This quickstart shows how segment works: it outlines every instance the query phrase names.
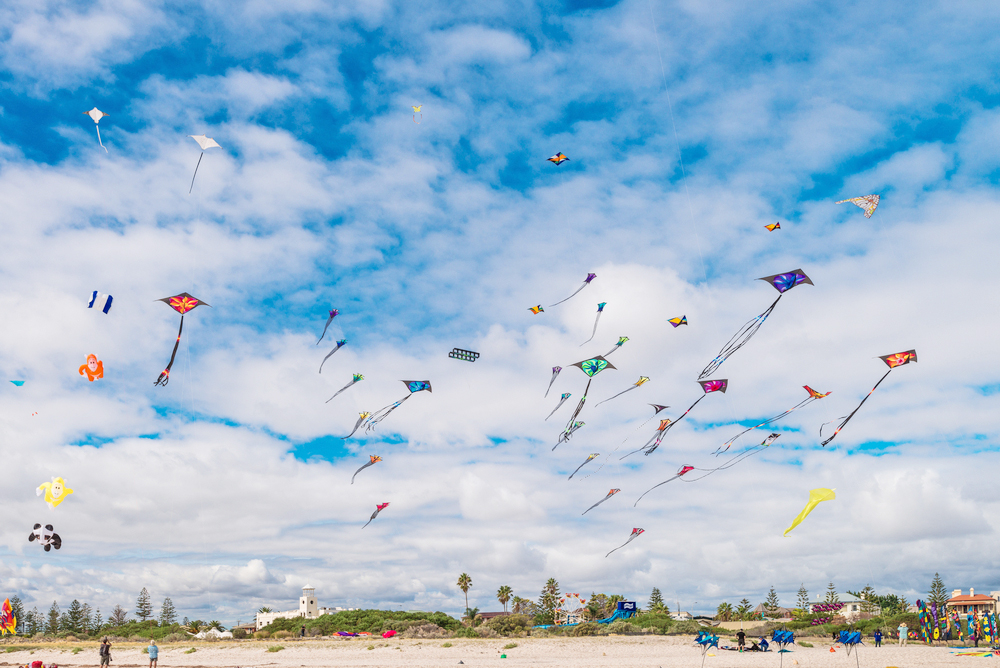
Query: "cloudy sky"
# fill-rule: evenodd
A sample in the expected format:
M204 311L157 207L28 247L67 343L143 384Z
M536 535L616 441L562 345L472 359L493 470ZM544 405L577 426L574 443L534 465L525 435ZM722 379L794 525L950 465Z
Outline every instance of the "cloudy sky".
M303 584L314 585L321 605L461 611L460 572L471 574L470 604L492 611L500 584L533 598L551 576L567 591L621 593L645 603L652 586L689 611L713 610L722 600L760 602L773 585L788 606L798 590L874 588L916 598L939 571L950 588L999 589L997 499L999 362L996 358L1000 111L998 13L990 3L843 3L556 0L493 2L216 2L14 0L0 9L0 249L2 281L0 424L0 592L42 607L79 598L107 612L147 587L156 603L170 595L182 615L235 623L262 605L291 609ZM711 377L729 379L729 392L707 396L652 455L618 459L654 435L653 402L674 420L701 394L697 374L739 327L771 304L777 292L756 278L800 267L813 279L785 295L758 334ZM831 395L778 422L779 441L759 455L698 482L673 481L634 504L641 493L682 466L717 467L712 451L736 433L801 401L804 383ZM551 451L588 379L570 364L610 350L621 335L630 338L593 381L578 434ZM895 370L832 444L820 448L819 426L850 412L886 370L878 356L914 348L920 361ZM186 291L212 305L189 312L168 387L152 385L170 356L180 317L158 299ZM432 382L371 431L343 441L359 416L404 398L411 378ZM35 495L36 485L60 475L76 493L54 511ZM785 539L781 534L818 486L838 493ZM26 539L34 523L52 523L65 545L48 554ZM873 193L883 198L873 218L839 200ZM76 371L92 352L102 360L106 378L90 383ZM109 315L85 308L92 290L114 295ZM188 193L199 150L194 134L215 138ZM95 106L110 114L99 122L105 153L85 112ZM475 364L447 358L454 346L480 352ZM642 377L650 382L602 406L594 405ZM590 273L598 277L573 299L552 308ZM341 310L321 344L316 344L330 308ZM735 453L767 436L760 429L733 445ZM341 337L349 342L317 373L320 361ZM607 303L594 340L587 345L599 301ZM324 404L356 372L365 380ZM646 532L606 559L635 526ZM349 479L372 453L384 461ZM581 518L612 487L622 492ZM392 504L362 531L377 503ZM559 167L545 160L558 151L571 158ZM561 392L573 396L548 422ZM602 455L566 480L590 452ZM666 320L683 314L690 325L674 329ZM565 368L543 399L555 365Z

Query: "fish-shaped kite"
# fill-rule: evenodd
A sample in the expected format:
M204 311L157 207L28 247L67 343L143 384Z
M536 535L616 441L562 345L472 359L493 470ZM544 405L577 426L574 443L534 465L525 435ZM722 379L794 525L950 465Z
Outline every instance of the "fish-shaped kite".
M844 418L832 435L820 444L824 446L833 440L844 426L850 421L855 414L890 373L894 369L912 362L917 362L917 355L914 348L913 350L906 351L880 357L889 368L885 374L874 386L856 408ZM822 426L819 433L822 437Z
M113 300L113 296L102 294L95 290L94 290L88 303L88 308L96 308L102 311L103 313L108 314L111 308Z
M641 376L638 381L628 388L609 398L595 404L595 407L600 405L623 394L635 389L639 387L644 384L650 380L649 377Z
M110 115L100 110L96 106L91 110L82 113L89 116L94 121L100 146L107 152L108 152L107 148L103 146L99 130L99 121L104 117L108 116Z
M620 489L614 488L609 491L605 497L593 505L580 515L584 515L591 510L604 502L621 491Z
M571 428L582 410L587 397L587 393L594 376L606 369L617 369L601 355L596 357L581 361L572 365L581 369L588 377L588 381L582 397L567 424L567 426L559 440L561 442L568 439L575 429L571 431Z
M591 341L596 334L596 330L601 316L603 312L604 307L606 306L606 302L602 302L597 304L597 313L591 337L580 346L585 345Z
M575 469L567 479L572 479L579 470L588 463L601 454L599 453L593 453L588 456L586 460Z
M818 504L824 501L834 500L836 498L834 489L820 488L810 490L809 500L803 509L792 522L792 523L784 532L784 537L787 537L788 533L798 526L813 510Z
M58 507L69 495L75 492L66 486L63 477L53 477L51 481L42 483L36 490L36 496L41 496L44 492L44 500L51 509Z
M567 399L569 399L572 395L569 393L563 393L558 404L557 405L545 420L546 421L565 403Z
M189 194L191 193L197 172L205 152L210 148L217 147L221 149L221 147L214 139L206 137L205 135L189 135L189 137L193 139L198 143L202 150L193 175L191 184L189 188Z
M562 366L553 366L552 369L552 375L550 381L550 383L544 396L546 397L551 388L562 369Z
M570 159L560 152L547 159L548 161L552 162L557 165L561 165L561 164L566 161Z
M633 507L636 507L638 503L646 494L660 486L668 483L682 476L695 469L691 466L686 465L679 468L677 473L672 477L654 486L642 494L636 501Z
M177 312L181 314L180 324L178 333L169 362L165 369L154 383L154 386L166 386L170 380L169 375L177 352L183 329L184 319L185 313L192 310L198 306L210 306L205 302L194 297L188 293L184 292L174 296L157 300L165 303Z
M685 314L684 316L668 319L668 322L675 328L681 325L689 325Z
M588 273L587 277L584 280L583 284L573 293L566 298L557 302L554 304L550 305L550 307L560 304L570 299L581 291L591 283L596 277L596 273Z
M350 434L344 437L340 437L344 440L351 438L367 419L371 416L371 412L361 412L354 428Z
M859 197L847 199L836 202L837 203L852 203L864 210L864 214L866 218L871 218L877 207L880 200L880 196L875 194Z
M653 444L648 443L640 449L626 455L622 459L635 453L644 450L647 456L657 449L666 433L670 429L680 421L707 395L719 391L725 393L728 387L728 379L717 379L719 380L701 381L697 381L703 390L703 395L696 400L684 413L673 422L661 421L660 429L661 433L657 437Z
M366 468L367 468L377 463L382 461L382 458L376 455L370 455L370 462L365 464L358 469L353 475L351 480L351 484L353 484L356 475Z
M627 336L621 336L618 341L615 345L609 352L605 354L605 357L609 356L612 353L616 351L622 347L629 339Z
M789 272L763 277L759 279L767 282L779 292L778 298L763 312L743 325L718 354L702 371L699 376L699 380L703 379L715 372L729 357L749 341L774 309L781 298L787 291L802 283L813 284L807 275L803 273L801 269L796 269Z
M407 387L410 393L400 400L381 409L372 414L367 423L366 432L371 430L378 424L415 393L423 391L433 392L429 381L420 381L404 380L402 381Z
M772 232L778 229L781 229L780 222L776 222L772 224L765 225L765 227L768 231Z
M321 342L325 335L329 326L333 320L339 313L339 309L333 309L329 311L329 315L320 338L317 342L317 346Z
M389 502L384 502L386 503L377 504L377 509L374 511L369 520L362 528L364 528L374 520L379 514L383 510L390 505Z
M630 536L627 541L620 546L612 550L606 554L606 559L612 553L624 547L644 532L644 529L640 528L633 528Z
M531 307L530 306L528 310L530 310L533 314L537 314L545 311L541 304Z
M347 343L347 339L341 339L336 342L335 348L330 351L323 359L319 368L319 373L321 374L323 366L328 359L342 347Z
M808 392L808 397L791 408L773 417L767 419L755 425L744 430L724 443L714 454L720 454L727 451L735 441L745 434L753 430L772 423L783 418L795 410L805 406L819 399L829 396L830 392L825 393L819 393L806 385L802 387Z
M363 374L352 374L352 381L339 390L329 399L324 403L329 403L331 400L350 387L364 379Z
M412 106L413 112L413 121L418 124L421 122L416 120L416 116L419 112L422 121L422 105Z

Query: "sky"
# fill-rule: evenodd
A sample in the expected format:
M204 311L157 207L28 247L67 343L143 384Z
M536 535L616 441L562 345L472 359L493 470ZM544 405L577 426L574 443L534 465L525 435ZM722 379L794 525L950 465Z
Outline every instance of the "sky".
M182 617L246 622L257 608L294 609L301 586L313 585L320 605L461 612L460 573L471 575L470 606L496 611L498 586L534 598L551 576L567 591L619 593L643 604L656 586L672 608L709 613L722 601L763 601L772 586L789 607L798 591L874 589L917 599L939 571L948 589L999 590L997 499L1000 362L991 352L997 326L1000 103L998 6L961 2L835 3L563 0L498 2L200 2L13 0L0 8L0 279L0 370L0 592L45 610L53 600L132 609L143 586L156 604L169 595ZM703 395L695 379L733 333L778 296L758 278L795 269L813 280L786 293L753 338L710 377L729 379L728 392L707 395L652 453L619 460ZM781 438L764 451L695 483L677 480L635 499L685 465L708 469L726 461L711 453L737 433L800 402L806 385L830 394L772 425ZM894 370L832 443L821 447L820 426L850 413L887 370L879 356L914 349L919 360ZM592 383L578 433L552 450L587 383L576 362L607 352L627 337ZM167 387L153 386L169 358L181 317L159 299L183 292L206 302L188 314ZM359 417L410 395L401 380L431 381L372 429L345 440ZM786 538L781 535L815 487L837 492ZM51 510L34 488L61 475L74 494ZM64 546L48 553L26 539L35 523L52 523ZM836 201L870 194L883 198L874 216ZM102 360L106 377L90 383L77 372L90 353ZM115 298L108 315L85 307L94 289ZM736 441L735 453L764 440L766 427ZM481 353L473 364L447 357L454 347ZM189 136L203 133L221 144L203 153ZM103 151L87 109L109 113L99 122ZM644 375L651 381L598 407ZM568 476L591 452L601 454L570 481ZM635 528L646 532L606 558ZM365 379L327 403L358 372ZM383 461L350 479L372 454ZM318 345L329 309L340 311ZM611 488L621 492L582 517ZM348 343L317 370L339 338ZM573 396L546 422L563 392ZM564 369L544 397L554 365Z

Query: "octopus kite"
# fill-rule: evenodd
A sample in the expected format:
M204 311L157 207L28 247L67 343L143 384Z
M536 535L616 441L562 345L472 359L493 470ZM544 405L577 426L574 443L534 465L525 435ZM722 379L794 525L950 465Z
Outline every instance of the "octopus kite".
M552 375L550 381L550 383L544 396L546 397L551 388L562 369L562 366L553 366L552 369Z
M317 346L321 342L325 335L329 326L337 315L339 315L339 309L333 309L329 311L328 318L325 325L321 336L317 342Z
M570 393L563 393L559 402L549 415L545 419L546 422L566 401L568 399L572 396Z
M591 510L609 499L621 491L620 489L611 489L604 498L599 501L586 510L580 515L584 515Z
M382 458L376 455L370 455L370 462L365 464L358 469L353 475L351 480L351 484L353 484L355 478L358 473L367 468L377 463L382 461Z
M596 334L596 330L601 316L603 312L604 307L606 306L606 302L602 302L597 304L597 313L591 337L581 345L581 347L592 340Z
M595 407L613 399L639 387L650 380L649 377L641 376L638 381L628 388L609 398L595 404Z
M566 298L557 302L554 304L550 305L550 308L554 306L562 303L572 298L590 284L596 277L596 273L588 273L587 277L584 280L583 284L573 293ZM541 310L541 306L537 307Z

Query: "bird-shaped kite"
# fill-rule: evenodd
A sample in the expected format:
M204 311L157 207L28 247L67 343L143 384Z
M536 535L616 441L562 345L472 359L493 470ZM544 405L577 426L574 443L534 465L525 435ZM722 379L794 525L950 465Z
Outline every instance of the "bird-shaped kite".
M852 203L864 210L864 214L866 218L871 218L877 207L880 200L880 196L875 194L859 197L847 199L836 202L837 203Z
M720 454L727 451L735 441L745 434L753 430L772 423L786 416L795 410L811 403L816 400L829 396L830 392L825 393L819 393L806 385L802 387L808 392L808 397L791 408L778 415L772 417L744 430L724 443L714 454Z
M558 404L557 405L545 420L546 421L565 403L567 399L569 399L572 395L569 393L563 393Z
M547 159L548 161L552 162L557 165L561 165L561 164L566 161L570 159L560 152Z
M575 429L570 430L582 410L587 397L587 393L594 376L606 369L617 369L601 355L596 357L581 361L572 365L581 369L588 377L588 381L582 397L567 424L567 426L559 440L561 442L568 439Z
M102 294L95 290L94 290L88 303L88 308L96 308L102 311L103 313L108 314L111 308L113 300L113 296Z
M333 320L339 313L339 309L333 309L329 311L329 315L320 338L317 342L317 346L321 342L325 335L329 326Z
M389 505L389 501L381 504L377 504L377 509L374 511L369 520L362 528L364 528L374 520L379 514L383 510Z
M772 224L765 225L765 227L768 231L772 232L778 229L781 229L780 222L774 222L776 223Z
M614 488L609 491L605 497L593 505L580 515L584 515L591 510L604 502L621 491L622 490Z
M818 488L810 491L809 500L803 509L792 522L792 523L784 532L784 537L787 537L788 533L798 526L813 510L820 502L832 500L836 499L834 489Z
M0 636L10 634L16 634L17 624L17 619L13 611L9 598L7 598L0 607Z
M170 371L174 362L183 330L184 318L185 313L192 310L198 306L211 306L206 303L194 297L188 293L184 292L174 296L157 300L168 304L172 308L176 311L181 314L181 319L178 333L169 362L165 369L154 383L154 386L165 386L168 384Z
M844 418L832 435L820 444L824 446L833 440L844 426L850 421L855 414L890 373L894 369L912 362L917 362L916 349L879 357L889 368L885 374L875 385L855 409ZM822 425L819 433L822 437Z
M557 302L554 304L550 305L550 307L560 304L570 299L581 291L590 284L593 279L597 277L595 273L588 273L588 274L583 283L577 290L566 298ZM538 307L540 311L542 307Z
M699 376L699 380L703 379L715 372L729 357L749 341L774 309L785 292L802 283L813 284L809 277L803 273L801 269L796 269L785 273L763 277L757 280L763 280L771 284L779 293L778 297L764 312L747 322L729 341L712 361L704 368Z
M660 433L656 437L655 443L648 443L640 449L626 455L622 459L635 453L644 450L647 456L657 449L666 433L670 429L679 422L707 395L719 391L725 393L728 387L728 379L717 379L719 380L701 381L697 381L703 390L703 395L698 398L677 420L670 422L666 420L662 421L659 429Z
M196 175L202 159L206 150L215 147L222 148L214 139L206 137L205 135L188 135L198 143L202 150L201 154L195 168L190 188L189 189L189 194L191 193Z
M347 339L341 339L336 342L335 348L330 351L323 359L319 368L319 373L321 374L323 366L328 359L342 347L347 343Z
M668 322L675 328L681 325L689 325L685 314L684 316L668 319Z
M597 313L591 337L580 346L585 345L591 341L596 334L596 330L598 326L599 321L604 309L606 302L602 302L597 304Z
M376 455L370 455L370 462L365 464L358 469L353 475L351 480L351 484L353 484L356 475L366 468L370 467L377 463L382 461L382 458Z
M612 550L606 554L606 559L612 553L624 547L644 532L644 529L640 528L633 528L630 536L627 541L620 546Z
M600 453L593 453L588 456L586 460L575 469L567 479L572 479L579 470L588 463L600 455Z
M627 336L621 336L618 341L615 345L609 352L604 355L606 357L621 348L629 339Z
M94 121L100 146L107 152L108 152L107 148L103 146L99 130L99 121L104 117L110 115L94 107L93 109L82 113L89 116Z
M647 494L654 489L683 476L694 469L694 467L685 465L679 468L677 473L672 477L654 486L642 494L635 502L633 507L636 507L639 501Z
M351 438L365 421L372 415L368 412L361 412L354 428L350 434L344 437L340 437L344 440Z
M544 396L547 397L548 392L550 391L553 384L560 372L561 372L562 368L561 366L553 366L552 369L552 375L550 381L550 383Z
M595 404L595 407L600 405L623 394L635 389L639 387L644 384L650 380L648 377L641 376L638 381L628 388L609 398Z
M51 481L42 483L36 490L36 496L41 496L44 492L44 500L50 508L54 509L60 505L69 495L75 492L66 486L63 477L53 477Z
M421 122L416 120L416 116L419 112L422 121L422 105L412 106L413 112L413 121L418 124Z
M372 414L368 421L366 428L366 432L371 430L378 424L415 393L423 391L433 392L429 381L418 381L404 380L402 381L407 387L410 393L400 400L381 409Z
M324 403L329 403L331 400L350 387L364 379L363 374L353 374L352 381L346 385L342 388L329 399Z
M544 312L544 307L543 309L542 305L536 305L538 306L529 307L529 309L533 314L537 314L543 312Z

